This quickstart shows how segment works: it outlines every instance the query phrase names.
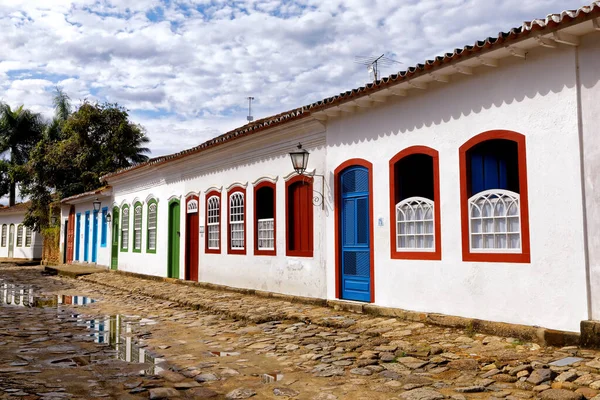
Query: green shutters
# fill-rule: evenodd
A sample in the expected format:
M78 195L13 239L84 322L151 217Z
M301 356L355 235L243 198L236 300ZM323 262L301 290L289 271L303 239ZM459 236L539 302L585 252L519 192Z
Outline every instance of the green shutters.
M157 202L154 198L148 201L147 210L147 240L146 253L156 253L157 237L157 210L158 212Z

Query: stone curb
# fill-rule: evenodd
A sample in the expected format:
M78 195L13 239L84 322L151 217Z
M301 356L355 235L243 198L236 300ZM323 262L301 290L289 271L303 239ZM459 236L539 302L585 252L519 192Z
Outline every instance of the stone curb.
M397 308L386 307L349 301L331 300L288 295L258 290L239 288L203 282L195 282L172 278L160 277L130 272L109 270L110 272L141 279L178 284L218 291L224 291L248 295L252 295L296 303L327 307L337 310L369 315L377 317L389 317L416 322L421 322L436 326L456 328L468 331L507 337L513 337L530 342L535 342L542 345L559 347L580 344L580 334L576 332L559 331L540 327L491 321L433 313L410 311ZM226 315L231 318L242 320L249 320L244 313L228 312L214 309L208 305L193 302L173 299L166 295L144 294L157 299L174 302L183 306ZM304 321L300 316L286 315L285 319ZM95 283L111 287L118 290L123 290L123 288L90 280ZM317 325L324 325L317 321L310 321ZM250 321L256 323L267 321Z

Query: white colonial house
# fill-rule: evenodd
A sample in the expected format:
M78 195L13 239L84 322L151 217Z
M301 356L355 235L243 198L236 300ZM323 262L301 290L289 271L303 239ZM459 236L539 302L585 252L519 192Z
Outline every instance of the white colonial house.
M69 235L66 260L95 262L114 269L310 297L363 302L390 307L577 331L581 320L600 319L600 2L586 7L536 20L365 86L281 114L250 123L186 151L163 157L102 177L111 188L64 200L62 223ZM102 202L95 214L92 201Z
M38 260L42 258L42 247L43 239L41 234L24 225L23 222L28 207L28 203L21 203L11 207L0 208L0 259L16 260L20 259L25 260Z

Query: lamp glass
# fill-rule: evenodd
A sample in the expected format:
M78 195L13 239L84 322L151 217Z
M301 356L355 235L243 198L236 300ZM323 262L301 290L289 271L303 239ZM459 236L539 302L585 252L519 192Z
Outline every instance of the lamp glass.
M98 212L99 211L101 206L101 202L99 200L95 200L93 203L93 207L94 211Z
M299 149L298 151L292 152L290 154L291 159L294 170L300 175L304 173L307 167L309 158L309 153L303 149Z
M111 222L111 217L112 219L110 212L108 212L106 216L106 222L109 223Z

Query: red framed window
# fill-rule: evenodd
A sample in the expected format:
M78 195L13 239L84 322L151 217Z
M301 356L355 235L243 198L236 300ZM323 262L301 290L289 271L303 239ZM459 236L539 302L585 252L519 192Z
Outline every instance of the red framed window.
M312 202L313 194L313 178L302 176L295 176L286 182L286 256L313 257L313 206Z
M246 211L245 202L246 192L245 188L239 187L235 187L228 192L228 254L246 254Z
M474 137L461 146L459 150L460 165L461 216L463 261L508 262L530 263L530 248L525 136L511 131L495 130L482 133Z
M211 191L206 194L205 200L206 205L205 238L205 253L221 254L221 214L222 216L221 207L221 193L218 191Z
M441 229L440 206L439 171L439 157L437 151L425 146L414 146L403 150L394 156L389 162L390 196L390 228L391 259L401 259L441 260Z
M262 182L254 187L254 247L255 255L276 255L276 185L271 182Z

